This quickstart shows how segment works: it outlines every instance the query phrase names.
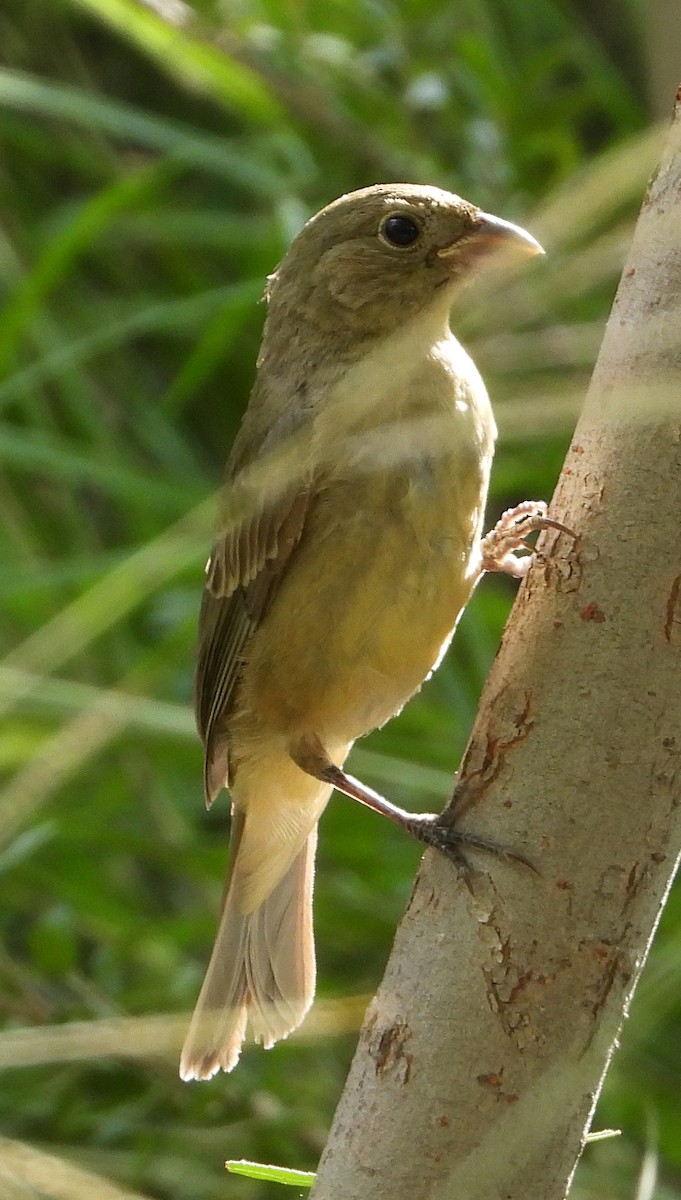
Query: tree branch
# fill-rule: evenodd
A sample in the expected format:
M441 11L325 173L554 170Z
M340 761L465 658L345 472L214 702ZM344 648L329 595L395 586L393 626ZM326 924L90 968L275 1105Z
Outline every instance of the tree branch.
M550 511L579 534L576 544L548 533L541 544L542 555L522 587L483 697L460 775L470 807L465 825L529 856L540 874L500 860L478 857L468 882L432 850L424 859L379 992L370 1006L313 1191L314 1200L554 1200L566 1194L615 1041L669 888L681 839L679 650L681 646L681 429L679 398L681 294L681 94L662 163L647 193L579 424Z

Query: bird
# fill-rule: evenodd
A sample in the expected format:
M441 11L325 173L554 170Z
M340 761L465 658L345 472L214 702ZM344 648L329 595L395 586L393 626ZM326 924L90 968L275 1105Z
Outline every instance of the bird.
M215 944L181 1055L181 1078L202 1081L236 1066L249 1024L254 1039L269 1048L300 1025L314 998L315 976L312 900L317 825L334 788L391 818L425 843L455 852L456 835L436 815L407 813L344 771L344 762L354 742L395 715L440 662L471 593L485 569L524 575L529 557L515 554L529 531L551 523L541 502L526 502L509 511L485 539L482 527L497 428L482 377L449 326L455 294L491 252L505 245L529 257L544 252L531 234L448 191L426 185L386 183L344 194L308 220L266 283L267 312L253 390L229 459L201 606L195 687L196 720L204 748L204 786L208 807L224 787L231 796L231 830L226 882Z

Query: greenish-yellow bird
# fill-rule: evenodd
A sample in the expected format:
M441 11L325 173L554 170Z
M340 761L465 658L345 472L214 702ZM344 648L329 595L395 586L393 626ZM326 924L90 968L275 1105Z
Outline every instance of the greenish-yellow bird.
M454 292L488 252L505 242L530 255L542 250L528 233L445 191L425 186L385 184L344 195L308 221L267 283L268 311L252 396L231 454L221 516L208 567L201 617L196 688L196 717L205 748L205 785L208 804L226 786L232 797L232 824L228 874L216 942L182 1055L181 1077L203 1079L235 1067L249 1021L254 1037L268 1047L298 1026L312 1002L315 982L312 896L317 824L334 787L391 816L426 842L447 848L448 833L433 815L407 814L343 771L352 742L393 717L438 664L481 572L495 568L521 575L527 560L515 556L529 512L540 513L541 505L523 506L485 540L482 525L496 431L487 391L475 366L449 328Z

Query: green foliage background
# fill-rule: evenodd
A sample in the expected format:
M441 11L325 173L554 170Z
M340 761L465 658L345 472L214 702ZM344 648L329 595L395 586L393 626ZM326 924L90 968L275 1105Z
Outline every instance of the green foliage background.
M307 215L343 191L377 181L407 178L446 186L509 218L523 220L547 245L546 263L466 292L454 323L491 386L501 432L489 517L521 498L550 495L573 426L659 137L648 130L636 71L600 41L575 2L508 0L253 0L149 0L5 0L0 15L0 599L0 931L0 1070L0 1132L110 1179L83 1189L56 1164L40 1186L0 1173L8 1196L116 1196L116 1185L168 1200L276 1196L280 1188L224 1175L223 1159L243 1157L314 1169L349 1061L365 995L377 984L420 851L373 816L337 796L323 819L316 908L321 1003L298 1035L269 1054L249 1049L234 1076L188 1087L177 1078L177 1049L207 961L221 889L228 827L226 802L205 813L200 794L200 753L189 708L196 618L212 523L212 495L252 381L263 311L257 305L265 277ZM595 1124L616 1125L624 1136L588 1150L574 1191L578 1198L631 1195L640 1169L659 1157L659 1197L681 1196L679 899L672 895ZM445 799L512 596L504 581L488 580L478 590L444 666L402 716L355 751L355 771L405 805L433 809ZM634 0L623 6L619 46L639 44L641 15Z

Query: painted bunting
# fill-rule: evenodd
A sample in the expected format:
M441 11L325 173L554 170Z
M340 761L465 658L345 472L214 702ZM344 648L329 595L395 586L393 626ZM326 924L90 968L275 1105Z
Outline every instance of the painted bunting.
M216 942L181 1058L181 1077L202 1080L236 1065L247 1026L267 1048L290 1033L302 1020L313 999L315 980L312 897L317 824L334 787L394 819L427 844L454 850L460 835L436 816L402 811L342 770L352 743L396 714L440 661L476 582L485 569L523 575L529 560L516 554L528 529L542 524L543 505L532 503L511 511L485 540L482 526L496 431L487 391L475 366L449 328L454 293L493 249L506 244L527 255L543 253L529 233L448 192L427 186L386 184L344 195L309 220L267 283L268 310L252 395L230 457L215 541L207 567L196 675L196 715L205 750L205 801L229 787L233 808L228 873Z

